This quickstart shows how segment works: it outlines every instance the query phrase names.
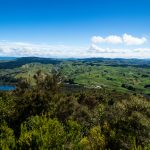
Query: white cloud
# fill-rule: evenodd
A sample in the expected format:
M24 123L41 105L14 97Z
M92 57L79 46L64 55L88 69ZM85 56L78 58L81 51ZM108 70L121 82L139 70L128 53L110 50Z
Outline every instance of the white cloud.
M143 44L148 40L144 37L140 38L134 37L131 35L129 35L125 33L123 36L123 40L126 45L141 45Z
M123 36L111 35L108 36L104 38L105 37L97 36L93 36L91 40L92 42L92 43L96 44L101 43L116 44L120 44L122 43L126 45L141 45L143 44L148 40L144 37L140 38L136 37L133 36L125 33Z
M65 57L77 57L77 55L82 55L82 51L88 48L82 47L69 46L63 45L57 45L39 44L35 44L19 42L0 42L0 56L11 56L20 57L29 56L46 57Z
M121 37L115 35L111 35L109 36L105 39L107 43L118 44L122 43L123 42Z
M100 43L105 42L105 39L103 37L97 36L93 36L91 40L92 42L96 44L96 43Z
M150 59L150 48L146 47L148 48L141 48L143 47L135 48L110 48L108 47L102 48L94 44L92 44L89 49L89 51L94 58L94 56L97 57L114 58L137 58L141 59L145 58Z
M119 52L118 49L102 48L94 44L92 44L89 49L90 50L92 50L96 52L97 53L118 53Z
M18 42L11 42L1 41L0 44L0 56L9 56L20 57L31 56L44 57L63 58L70 58L72 57L77 58L96 57L118 58L150 58L150 48L148 47L143 46L143 47L136 46L133 48L127 45L117 47L113 45L111 45L111 48L109 45L105 46L103 44L103 47L97 44L91 44L90 49L89 46L85 47L80 47L64 45L57 45L41 44L37 44Z
M105 49L101 48L94 44L92 44L89 49L90 50L94 50L96 52L105 53L107 51Z
M126 58L150 58L150 48L145 48L145 46L139 47L139 45L144 45L147 41L148 40L144 37L139 38L125 33L121 36L111 35L104 38L105 37L97 36L93 36L92 39L92 43L89 49L90 52L91 50L91 54L96 54L96 56L104 57L119 58L117 57ZM107 44L102 44L101 46L101 43L105 43ZM117 45L116 47L116 44L119 44L119 46ZM131 47L131 45L133 46L134 44L134 47ZM109 45L110 44L112 45Z
M119 44L123 42L121 37L115 35L111 35L109 36L105 38L104 38L100 36L93 36L92 38L92 42L96 44L97 43L108 43L115 44Z

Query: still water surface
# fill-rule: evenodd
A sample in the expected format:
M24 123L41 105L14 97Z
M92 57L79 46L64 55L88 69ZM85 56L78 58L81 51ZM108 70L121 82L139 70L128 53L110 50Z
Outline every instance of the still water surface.
M15 90L17 88L15 86L7 85L0 85L0 91L8 91Z

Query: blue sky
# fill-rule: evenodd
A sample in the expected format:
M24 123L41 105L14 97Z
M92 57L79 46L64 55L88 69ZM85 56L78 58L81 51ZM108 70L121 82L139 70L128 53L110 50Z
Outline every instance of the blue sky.
M0 0L0 56L7 56L11 55L18 56L31 56L64 57L123 57L150 58L150 46L149 42L150 30L150 8L149 10L150 0ZM120 42L114 42L114 40L118 40L120 37ZM97 38L96 42L92 39Z

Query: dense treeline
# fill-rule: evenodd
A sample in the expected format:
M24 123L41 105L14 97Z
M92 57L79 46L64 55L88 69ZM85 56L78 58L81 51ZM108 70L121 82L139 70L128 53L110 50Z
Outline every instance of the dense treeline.
M19 82L16 90L12 92L0 92L0 149L4 150L11 149L44 149L69 149L90 150L109 149L113 150L126 149L140 150L145 149L150 149L150 104L149 100L140 95L126 94L122 94L115 91L110 91L104 88L98 89L75 88L70 86L69 88L63 86L62 76L59 73L55 72L50 76L39 71L34 75L35 85L32 85L25 80Z

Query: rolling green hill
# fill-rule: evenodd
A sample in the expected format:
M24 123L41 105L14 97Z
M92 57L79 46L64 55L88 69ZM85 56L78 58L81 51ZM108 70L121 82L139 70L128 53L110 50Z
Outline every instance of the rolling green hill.
M0 78L1 84L8 83L14 83L17 79L21 78L25 78L33 83L33 75L39 70L46 74L50 74L52 69L56 69L60 72L64 79L64 82L68 84L82 85L88 88L106 88L122 92L129 92L145 94L150 94L150 87L149 89L150 82L150 60L126 59L106 59L102 58L78 59L54 59L46 58L29 57L25 58L20 58L10 61L1 61L0 66Z

